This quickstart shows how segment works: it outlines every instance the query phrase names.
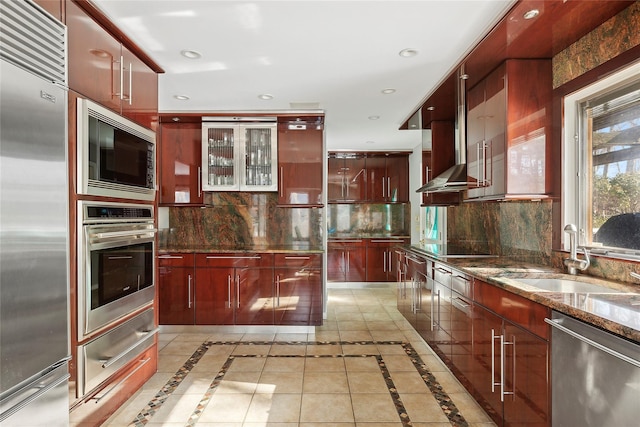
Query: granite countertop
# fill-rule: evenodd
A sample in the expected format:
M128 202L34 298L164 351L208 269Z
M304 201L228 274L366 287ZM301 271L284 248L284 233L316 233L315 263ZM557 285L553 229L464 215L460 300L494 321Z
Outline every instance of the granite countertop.
M640 342L640 285L626 284L583 275L568 275L565 271L549 267L518 262L506 257L485 257L481 258L448 258L444 260L434 258L434 260L442 262L484 281L578 319L636 342ZM596 292L564 292L548 291L520 281L517 279L559 279L571 281L577 281L608 288L607 293ZM425 255L423 251L415 252Z
M158 254L177 253L306 253L310 254L319 253L324 253L323 248L314 247L307 245L289 245L283 246L261 245L253 245L244 247L234 246L220 246L216 247L210 246L191 246L187 247L171 246L172 247L162 246L158 248Z

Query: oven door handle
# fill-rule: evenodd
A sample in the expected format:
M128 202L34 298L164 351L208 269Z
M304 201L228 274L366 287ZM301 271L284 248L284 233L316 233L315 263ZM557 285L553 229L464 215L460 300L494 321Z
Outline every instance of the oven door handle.
M90 236L98 239L102 239L116 237L132 236L141 235L152 233L155 233L159 230L155 229L148 229L128 231L109 232L95 233Z
M116 362L124 357L129 352L137 346L143 341L148 338L149 335L153 335L159 332L160 328L156 328L150 331L146 331L138 332L143 335L143 337L116 355L112 357L107 360L100 360L102 368L107 368Z

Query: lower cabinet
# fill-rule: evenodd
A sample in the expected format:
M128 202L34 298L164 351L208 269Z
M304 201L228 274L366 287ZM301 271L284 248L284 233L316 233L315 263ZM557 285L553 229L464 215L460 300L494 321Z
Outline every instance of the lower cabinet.
M548 308L536 303L476 279L474 283L474 298L479 301L473 306L474 370L471 392L474 396L499 426L518 426L545 427L550 425L549 332L543 318L550 316Z
M551 316L549 308L460 272L446 264L403 251L396 255L406 266L406 278L399 275L397 296L399 310L499 426L549 427L551 423L550 412L549 330L543 318Z
M261 325L274 323L273 291L273 254L196 254L195 323L199 325Z
M203 253L195 254L173 253L158 255L159 323L165 325L322 325L323 315L322 253L304 255L261 253Z
M159 324L164 325L185 325L194 324L195 318L195 300L194 296L195 276L194 254L173 253L175 254L163 254L158 256L158 291L159 313Z
M366 280L366 245L364 239L333 239L328 242L327 249L327 281L352 282L362 282Z
M322 255L318 254L301 255L283 254L275 254L275 297L274 301L275 324L282 325L306 325L313 326L322 324L323 312L322 269Z
M368 239L366 242L366 282L376 282L380 281L384 282L396 280L397 265L397 258L395 255L394 248L405 243L406 239L382 238L378 239Z

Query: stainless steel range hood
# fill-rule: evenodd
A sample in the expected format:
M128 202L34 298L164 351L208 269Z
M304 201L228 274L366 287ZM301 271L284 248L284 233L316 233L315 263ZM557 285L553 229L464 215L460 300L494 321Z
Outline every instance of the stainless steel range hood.
M455 143L455 154L456 164L431 180L417 190L415 192L426 192L430 193L443 192L457 192L466 190L471 183L468 180L466 162L466 81L467 77L464 71L464 65L458 70L457 101Z

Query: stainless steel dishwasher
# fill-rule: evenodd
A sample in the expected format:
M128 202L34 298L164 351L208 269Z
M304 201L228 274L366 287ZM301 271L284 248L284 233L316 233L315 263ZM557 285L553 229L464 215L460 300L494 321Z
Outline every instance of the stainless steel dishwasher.
M627 427L640 425L640 345L589 325L560 313L553 311L551 320L545 319L552 327L551 353L552 407L552 427L599 427L614 426Z

